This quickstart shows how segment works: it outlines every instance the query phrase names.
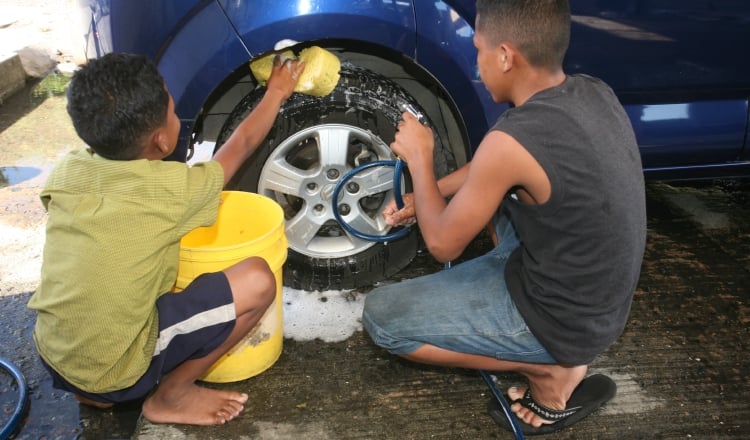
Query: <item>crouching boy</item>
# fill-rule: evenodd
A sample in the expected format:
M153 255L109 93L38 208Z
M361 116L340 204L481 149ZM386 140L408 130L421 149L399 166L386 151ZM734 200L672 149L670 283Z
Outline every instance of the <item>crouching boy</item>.
M248 398L246 394L197 386L196 380L255 326L276 296L275 277L264 260L251 257L223 271L199 276L180 294L169 294L176 280L180 238L194 228L211 224L216 220L222 188L267 135L284 101L291 95L304 65L291 60L281 64L277 58L263 98L211 161L191 167L181 162L162 161L176 148L181 123L174 111L174 102L155 66L143 56L113 53L87 63L74 76L68 90L68 111L75 129L88 148L67 154L55 167L40 196L48 215L41 284L28 305L38 313L33 339L56 387L74 393L79 401L102 408L145 397L142 414L151 422L207 425L222 424L238 416Z

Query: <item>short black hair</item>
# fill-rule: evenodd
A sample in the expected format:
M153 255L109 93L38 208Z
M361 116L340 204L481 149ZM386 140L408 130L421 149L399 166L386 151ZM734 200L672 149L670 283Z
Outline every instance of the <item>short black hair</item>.
M569 45L571 20L569 0L477 0L476 6L478 17L477 27L488 39L492 45L498 45L505 41L512 43L517 47L532 66L553 69L560 69Z
M145 145L145 137L153 130L166 123L169 98L163 78L154 64L146 56L117 53L111 53L96 59L92 59L73 75L67 94L67 110L78 136L100 156L115 160L132 160L139 156Z

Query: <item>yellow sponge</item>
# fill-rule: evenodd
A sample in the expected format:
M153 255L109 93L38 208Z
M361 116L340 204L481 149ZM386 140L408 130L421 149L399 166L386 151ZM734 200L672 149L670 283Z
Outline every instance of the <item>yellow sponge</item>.
M330 94L334 89L339 81L340 61L336 55L318 46L313 46L300 51L299 60L305 62L305 68L295 89L296 92L321 97ZM283 58L295 58L292 50L286 50L282 52L274 52L250 63L251 72L259 83L265 85L272 71L274 57L278 54Z

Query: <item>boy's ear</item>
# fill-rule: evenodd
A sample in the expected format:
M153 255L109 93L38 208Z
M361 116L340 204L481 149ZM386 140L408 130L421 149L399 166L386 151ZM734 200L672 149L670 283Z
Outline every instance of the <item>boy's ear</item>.
M499 47L497 51L497 60L498 66L502 72L508 72L513 67L514 59L516 52L514 47L506 43L502 43Z
M165 130L161 128L157 128L145 137L145 144L139 157L140 159L160 160L168 156L171 152L167 134Z
M156 128L152 134L151 138L151 142L154 148L155 148L165 155L165 156L170 153L170 149L169 140L167 136L166 130L160 128Z

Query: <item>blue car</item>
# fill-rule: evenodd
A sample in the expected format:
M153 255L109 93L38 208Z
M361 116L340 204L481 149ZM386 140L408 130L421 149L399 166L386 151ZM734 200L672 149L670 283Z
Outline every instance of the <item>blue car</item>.
M507 106L494 104L479 79L472 39L475 14L474 0L81 0L82 12L86 15L87 55L93 58L112 51L145 54L155 60L176 102L176 111L182 121L181 140L173 159L186 161L197 146L217 149L263 94L250 72L248 62L272 51L283 39L298 42L290 48L295 51L314 45L336 52L342 63L341 78L334 92L322 98L296 94L285 104L273 129L256 155L245 163L229 188L261 193L277 201L285 211L289 252L283 282L290 287L312 290L353 288L373 284L399 271L413 259L420 243L417 229L389 242L365 240L350 233L337 220L334 207L347 223L367 235L382 236L393 233L380 216L385 203L393 197L393 171L374 167L352 177L343 187L335 207L331 196L346 172L369 161L393 159L389 146L401 113L399 103L407 102L424 115L436 134L436 173L441 176L466 162L486 132ZM745 49L750 43L750 3L746 0L571 0L573 18L572 39L565 66L567 73L583 72L602 78L614 88L632 120L641 149L645 176L650 179L690 179L746 176L750 170L750 155L746 147L750 90L750 59ZM408 175L403 183L408 191Z

